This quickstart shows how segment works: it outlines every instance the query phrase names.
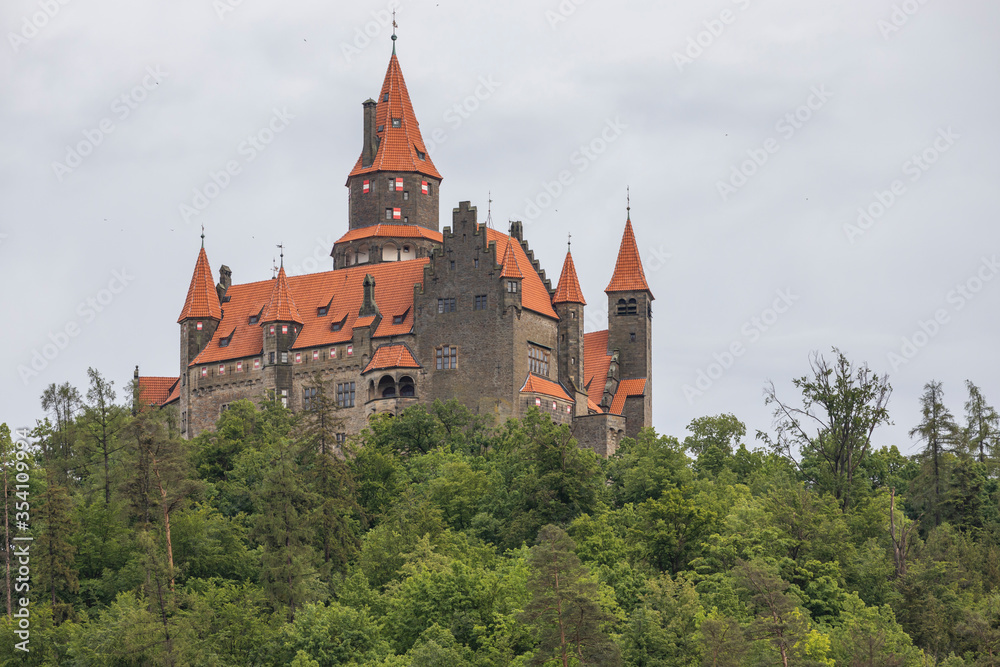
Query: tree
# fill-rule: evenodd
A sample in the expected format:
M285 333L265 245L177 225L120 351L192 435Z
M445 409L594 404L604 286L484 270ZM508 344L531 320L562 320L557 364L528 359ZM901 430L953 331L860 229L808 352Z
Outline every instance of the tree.
M113 382L106 380L95 368L88 368L88 376L90 380L90 386L87 392L87 402L83 407L83 427L87 438L92 444L94 452L100 457L103 471L104 505L109 506L111 498L111 475L110 470L113 456L124 447L117 442L117 434L124 425L126 416L123 408L115 404L116 395L113 386Z
M65 484L75 472L70 469L78 463L74 458L75 418L82 405L82 400L77 389L68 383L57 385L53 383L46 388L41 397L42 408L53 417L54 424L50 429L42 425L35 433L46 440L45 456L47 465L56 465L59 469L60 481Z
M881 425L891 423L887 409L887 405L892 389L886 376L873 373L866 364L856 367L836 348L832 349L836 358L832 365L816 352L810 359L811 376L803 376L792 381L802 394L802 407L796 407L779 399L773 381L765 389L765 404L775 406L774 411L776 434L774 440L760 431L757 435L778 453L795 462L806 476L822 490L833 493L845 511L851 507L855 473L871 450L871 441L874 430ZM800 464L795 457L797 451L803 459Z
M1000 416L995 409L986 402L979 388L967 379L966 384L969 396L965 404L966 416L966 426L963 433L966 447L969 452L975 456L980 463L985 464L989 461L995 462L1000 451Z
M930 506L933 512L935 526L940 525L942 500L943 457L946 452L953 451L960 442L960 431L950 411L943 403L943 390L940 382L932 381L925 385L925 390L921 398L922 422L910 431L910 437L916 436L926 444L920 455L925 466L929 467L930 485Z
M79 590L78 577L74 562L75 548L69 540L74 531L72 501L65 487L58 484L59 471L46 468L45 473L46 484L40 498L40 513L42 527L33 548L39 555L42 588L49 593L54 616L61 617L57 612L60 592L75 592Z
M562 529L550 524L540 529L537 546L533 547L528 558L529 567L528 590L532 597L524 611L524 619L535 626L539 640L539 651L534 660L534 664L542 664L555 657L561 660L563 667L568 667L574 659L580 664L617 665L620 661L617 649L600 625L610 619L597 603L597 586L572 550L576 547L571 539Z

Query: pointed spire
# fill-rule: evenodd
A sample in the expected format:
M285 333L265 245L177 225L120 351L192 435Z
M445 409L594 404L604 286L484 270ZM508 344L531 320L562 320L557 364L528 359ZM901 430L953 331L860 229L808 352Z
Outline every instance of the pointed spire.
M353 176L377 171L416 172L438 179L442 179L427 152L409 96L397 56L392 54L375 111L375 128L378 148L372 164L364 167L362 154L348 176Z
M397 38L396 33L397 24L395 18L396 10L394 7L392 14L393 18L392 23L393 32L391 37L393 45L392 48L392 55L395 56L396 54L396 42Z
M627 220L618 255L614 272L610 282L604 292L633 291L650 291L643 269L633 230L630 215Z
M303 320L289 290L287 278L283 266L279 270L277 278L272 289L268 303L261 318L261 323L276 322L292 322L303 325Z
M196 263L183 309L177 321L179 323L187 319L211 319L222 320L222 311L204 246L202 244Z
M515 252L513 248L513 242L511 238L507 236L507 241L501 265L502 267L501 278L522 278L524 277L519 267Z
M553 304L562 303L577 303L586 305L578 279L570 249L568 249L564 262L556 290L553 296Z

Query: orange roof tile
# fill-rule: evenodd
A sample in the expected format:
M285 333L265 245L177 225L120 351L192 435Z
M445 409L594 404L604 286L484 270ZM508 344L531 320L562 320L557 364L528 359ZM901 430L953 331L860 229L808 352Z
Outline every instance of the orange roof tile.
M560 384L533 374L529 373L519 393L536 393L568 401L573 402L569 395Z
M587 401L588 406L588 410L592 410L598 413L603 413L603 411L599 404L596 403L592 400L589 397Z
M638 378L636 379L626 379L620 381L609 411L614 414L621 414L625 404L626 398L632 396L639 396L643 395L646 383L646 378Z
M368 315L370 316L359 317L355 322L353 326L356 328L370 326L375 321L376 317L375 315Z
M173 403L179 401L180 395L180 384L179 379L173 384L172 390L169 395L159 406L164 407Z
M645 277L630 218L626 223L614 272L605 292L630 291L650 291Z
M179 377L147 376L140 376L138 380L139 397L143 404L148 405L160 405L168 401L172 391L178 383Z
M288 280L282 265L274 283L267 306L261 318L261 323L278 322L293 322L299 324L303 324L302 318L293 298L288 289Z
M361 155L349 176L380 171L395 171L418 172L441 180L424 144L397 57L393 54L390 60L376 108L376 128L382 127L382 131L377 133L380 141L372 166L364 169ZM392 126L395 119L399 119L399 127ZM424 155L422 160L418 155L418 151Z
M552 299L553 303L578 303L586 305L578 279L571 252L567 251L557 287Z
M221 319L222 313L217 292L213 282L211 269L203 246L199 253L184 306L177 322L179 323L187 319Z
M377 338L409 334L413 324L413 285L423 281L423 270L430 259L421 258L399 262L386 262L287 278L288 291L296 303L329 305L328 315L320 316L316 307L301 311L302 328L292 349L300 350L350 342L363 298L363 282L367 273L376 279L375 299L383 316L373 336ZM212 340L190 365L197 365L261 355L263 350L263 330L261 324L249 324L250 316L257 315L269 300L275 281L267 280L258 282L231 286L227 293L230 299L225 310L223 325L218 327ZM219 347L219 340L227 335L232 326L236 328L228 347ZM344 321L340 331L332 331L332 323ZM394 315L404 316L401 323L393 324Z
M347 242L360 239L382 237L409 238L424 238L443 243L443 237L442 233L415 225L403 224L380 224L350 230L335 243Z
M608 354L608 329L584 334L584 382L589 400L599 405L603 397L604 387L612 356Z
M370 361L361 374L367 373L371 371L396 368L420 368L421 366L414 358L408 347L404 344L392 344L381 346L377 348Z
M516 252L512 248L513 244L509 236L501 263L502 269L501 278L512 278L523 279L524 276L519 267L516 256Z
M530 268L523 277L521 288L522 307L555 319L559 319L552 307L550 295L538 274L533 268L521 244L515 238L512 242L510 237L490 227L486 227L487 243L496 242L497 263L501 264L508 245L512 255L516 260L519 272L521 267Z

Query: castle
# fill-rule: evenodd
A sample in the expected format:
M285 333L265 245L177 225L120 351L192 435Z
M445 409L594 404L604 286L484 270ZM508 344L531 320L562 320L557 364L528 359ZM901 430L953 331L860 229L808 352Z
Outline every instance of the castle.
M271 280L233 285L231 269L223 265L215 283L203 241L180 316L180 377L137 377L145 403L178 406L182 434L188 438L213 427L221 413L236 399L276 400L294 411L309 410L318 377L344 417L344 438L360 431L373 414L397 414L411 405L455 398L475 412L517 418L534 406L558 423L569 424L578 442L604 456L613 454L621 437L652 425L651 292L646 282L629 215L608 287L608 329L584 334L584 300L570 250L566 255L555 290L528 246L521 222L513 222L507 235L478 220L476 207L461 201L442 233L439 226L439 187L442 179L425 147L394 48L379 97L364 101L362 153L348 175L349 229L332 247L334 270L289 278L282 267Z

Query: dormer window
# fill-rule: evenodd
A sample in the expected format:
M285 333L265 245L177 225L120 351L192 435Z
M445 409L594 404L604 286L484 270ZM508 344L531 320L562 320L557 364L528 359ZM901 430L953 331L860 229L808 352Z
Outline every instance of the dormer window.
M321 316L326 316L328 313L328 306L323 306L318 308L318 316L323 317Z
M377 132L381 133L382 132L384 131L385 126L383 125L379 125L377 128Z
M425 160L425 153L419 150L416 151L416 152L418 159L423 160Z
M259 319L259 314L257 314L249 316L248 323L252 325L258 323Z
M220 338L219 343L219 347L228 347L232 339L233 335L235 331L228 336L223 338Z
M393 318L393 324L402 324L404 320L404 316L402 315L395 315Z
M392 127L395 128L401 128L401 118L393 118L392 121Z
M388 102L389 100L389 94L388 92L384 94L383 98L383 102Z

